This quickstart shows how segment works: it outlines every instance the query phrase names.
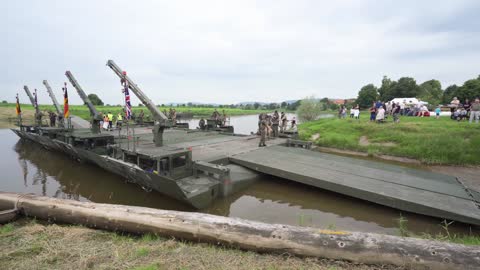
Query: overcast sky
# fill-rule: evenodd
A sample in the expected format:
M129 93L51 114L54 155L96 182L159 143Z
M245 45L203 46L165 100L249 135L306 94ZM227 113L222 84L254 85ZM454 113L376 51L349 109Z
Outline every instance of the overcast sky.
M354 97L362 86L369 83L379 85L383 74L395 79L404 76L414 77L418 83L434 78L440 80L444 88L451 84L459 84L480 74L480 1L299 1L225 1L84 1L25 1L3 1L0 19L0 99L13 101L17 91L24 103L28 102L22 85L38 89L40 103L51 102L41 81L47 79L60 99L65 70L71 70L87 93L96 93L107 103L120 105L123 101L119 80L105 64L108 59L114 59L155 103L190 102L235 103L245 101L277 102L309 96L345 98ZM70 92L71 103L81 103L77 93ZM138 99L134 98L133 103L138 105Z

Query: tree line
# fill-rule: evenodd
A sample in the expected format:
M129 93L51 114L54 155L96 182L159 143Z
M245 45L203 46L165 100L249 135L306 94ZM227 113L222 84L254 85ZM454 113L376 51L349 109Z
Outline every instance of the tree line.
M434 79L426 81L418 85L415 79L408 77L402 77L397 82L384 75L380 87L377 87L373 84L367 84L360 89L356 102L362 108L369 108L374 101L379 100L386 102L391 100L394 98L410 98L414 97L427 102L432 106L436 106L440 104L449 104L453 97L457 97L463 103L466 99L471 100L477 97L480 97L480 75L475 79L466 80L463 85L459 86L455 85L451 85L444 89L439 81Z
M295 111L299 106L301 101L299 99L298 101L287 103L288 102L274 103L261 103L257 102L249 104L222 104L218 105L208 104L196 104L191 102L185 103L181 103L174 105L176 106L170 105L166 105L172 107L188 107L211 108L237 108L247 110L254 110L265 109L274 110L281 109L289 111ZM92 93L88 95L88 97L94 106L103 106L104 102L99 98L97 94ZM142 107L144 105L141 103L139 103L138 107ZM161 107L165 107L165 104L161 104ZM110 104L106 104L107 106L111 106ZM120 104L116 106L121 106Z

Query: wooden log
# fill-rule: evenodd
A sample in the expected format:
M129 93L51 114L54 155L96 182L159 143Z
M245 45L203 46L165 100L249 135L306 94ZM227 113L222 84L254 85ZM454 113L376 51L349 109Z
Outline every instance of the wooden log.
M134 233L152 233L170 237L221 244L248 250L266 252L287 253L303 256L312 256L350 261L368 264L390 264L420 269L480 269L480 248L476 247L428 240L367 233L336 231L258 222L199 213L182 212L121 205L100 204L59 199L33 195L0 192L0 205L16 205L22 214L55 222L78 224L95 228Z
M14 221L19 215L19 211L16 209L12 209L8 210L0 211L0 224L5 224Z

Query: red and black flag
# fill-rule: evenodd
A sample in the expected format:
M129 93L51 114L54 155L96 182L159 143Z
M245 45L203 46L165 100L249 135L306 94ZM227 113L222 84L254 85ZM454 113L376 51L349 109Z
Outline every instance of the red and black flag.
M16 115L20 115L21 113L21 108L20 106L18 94L16 96Z
M68 95L67 88L67 84L65 81L63 90L64 94L64 118L68 118L69 116L69 110Z

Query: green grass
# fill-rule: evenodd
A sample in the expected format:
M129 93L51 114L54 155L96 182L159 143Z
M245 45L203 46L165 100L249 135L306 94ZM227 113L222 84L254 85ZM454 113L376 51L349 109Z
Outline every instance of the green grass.
M149 255L150 251L146 248L144 247L142 247L136 250L136 256L141 257L143 257Z
M14 229L14 228L13 224L8 224L4 225L1 225L0 228L0 235L12 232Z
M442 231L435 235L424 233L417 235L412 232L408 230L408 220L404 217L401 214L398 220L397 218L398 228L398 234L403 237L414 237L433 240L442 241L466 245L476 246L480 246L480 235L466 234L461 235L452 233L450 232L449 227L454 221L447 222L445 219L441 224Z
M351 119L339 119L335 118L323 119L302 124L299 127L299 133L302 140L311 140L313 134L319 134L318 138L314 141L316 145L328 147L366 152L371 155L382 154L412 158L427 164L438 164L475 165L480 164L480 124L472 124L454 121L447 117L442 117L438 120L433 117L426 118L412 117L401 117L400 123L394 124L391 117L384 124L370 123L368 113L364 112L359 120ZM360 145L359 140L363 135L368 139L369 145Z
M209 116L214 112L215 108L199 107L173 107L177 112L192 113L195 117L205 116ZM224 110L228 116L242 115L257 114L263 112L271 112L271 110L247 110L239 108L216 108L220 113ZM90 115L89 111L87 107L83 105L70 105L70 114L78 116L89 121ZM106 113L110 111L115 114L121 111L122 107L118 106L95 106L98 111ZM146 118L149 114L148 110L145 106L141 107L135 106L131 108L137 115L143 109ZM11 108L12 112L11 117L14 117L15 113L15 103L8 103L6 104L0 104L0 108ZM55 111L54 105L40 105L40 110L45 111ZM22 111L32 111L34 110L32 105L25 104L21 104ZM162 111L167 109L167 113L170 108L171 107L167 106L161 107L157 107Z
M146 236L131 235L92 229L80 226L47 224L31 222L27 219L20 219L7 227L15 229L9 233L0 234L0 269L133 269L142 270L165 269L286 269L313 269L326 270L334 267L339 270L348 269L373 270L379 267L360 264L355 264L344 261L327 260L314 258L302 258L286 254L282 255L245 251L220 245L183 241L160 237L154 235Z
M132 270L155 270L160 269L157 264L150 264L152 265L143 266L132 268Z

